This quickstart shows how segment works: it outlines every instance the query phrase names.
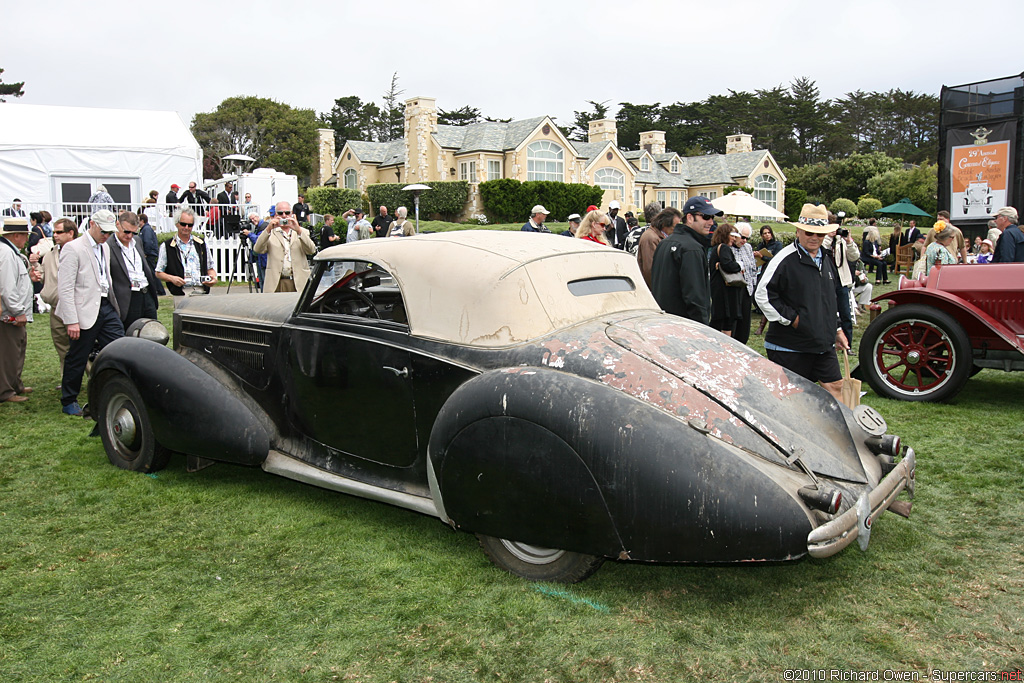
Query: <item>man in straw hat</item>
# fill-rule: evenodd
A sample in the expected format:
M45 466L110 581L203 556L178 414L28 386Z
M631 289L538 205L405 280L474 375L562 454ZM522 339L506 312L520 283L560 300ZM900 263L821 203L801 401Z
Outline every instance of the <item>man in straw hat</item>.
M796 232L797 240L783 249L769 262L755 293L755 300L770 324L765 339L765 348L770 360L814 382L818 382L837 399L841 400L842 377L835 351L835 345L849 350L848 340L839 325L838 300L842 293L842 284L834 261L822 247L823 238L836 227L829 224L827 209L823 205L805 204L801 211Z
M0 229L0 402L24 402L33 389L23 384L21 377L24 366L27 343L26 323L32 321L33 278L26 258L22 252L30 236L27 220L23 217L6 217Z

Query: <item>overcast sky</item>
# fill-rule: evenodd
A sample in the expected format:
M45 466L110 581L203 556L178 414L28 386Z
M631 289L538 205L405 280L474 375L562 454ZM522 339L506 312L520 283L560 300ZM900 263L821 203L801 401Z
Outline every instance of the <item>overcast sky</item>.
M38 104L176 110L188 125L195 113L213 110L225 97L253 94L321 113L329 111L335 98L351 95L380 103L395 71L405 97L433 96L442 110L471 105L490 117L523 118L546 114L567 126L576 110L590 110L586 100L608 101L613 115L619 102L646 104L696 101L731 90L767 89L805 75L816 82L824 98L835 98L853 90L884 91L894 88L937 94L942 86L1013 75L1024 68L1016 39L1024 19L1024 3L1019 0L964 1L872 0L736 0L732 2L525 0L514 2L411 0L304 2L275 1L159 3L134 0L6 0L3 15L7 38L0 45L3 82L25 81L25 96L15 101Z

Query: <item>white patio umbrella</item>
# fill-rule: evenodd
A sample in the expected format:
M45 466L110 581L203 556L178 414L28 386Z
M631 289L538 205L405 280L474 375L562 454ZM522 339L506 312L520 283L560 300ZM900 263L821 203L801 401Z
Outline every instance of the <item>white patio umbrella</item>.
M728 194L709 201L713 206L728 215L787 219L787 216L763 202L754 198L750 194L740 190L736 190Z

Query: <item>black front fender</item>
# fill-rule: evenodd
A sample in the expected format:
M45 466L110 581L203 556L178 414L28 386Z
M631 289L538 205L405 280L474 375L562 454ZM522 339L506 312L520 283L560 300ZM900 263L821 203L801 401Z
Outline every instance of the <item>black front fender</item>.
M145 339L125 337L110 344L101 351L94 362L89 387L90 402L96 402L101 386L113 376L122 375L131 380L141 395L157 441L170 450L209 459L257 466L266 459L269 451L269 434L259 418L234 395L229 388L171 349Z

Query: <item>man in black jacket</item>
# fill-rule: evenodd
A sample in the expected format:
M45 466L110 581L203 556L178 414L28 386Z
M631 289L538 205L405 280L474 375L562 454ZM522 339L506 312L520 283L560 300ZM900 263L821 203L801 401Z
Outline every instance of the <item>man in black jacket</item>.
M839 324L838 313L838 299L843 289L834 260L821 245L825 235L834 229L828 222L828 212L823 205L804 204L798 221L797 240L780 251L768 264L755 292L755 301L770 323L765 339L765 348L770 360L814 382L818 382L837 399L841 400L842 377L835 351L836 344L843 349L849 349L848 341Z
M660 307L667 312L708 325L710 321L711 307L708 256L710 246L709 227L714 226L714 217L723 214L704 198L699 196L686 201L683 212L683 222L675 226L674 232L659 243L655 252L651 269L651 291Z

